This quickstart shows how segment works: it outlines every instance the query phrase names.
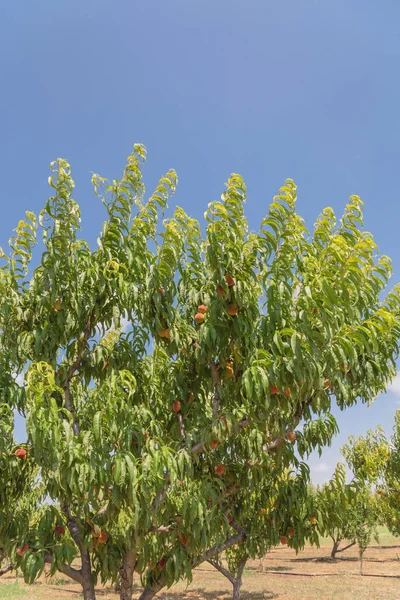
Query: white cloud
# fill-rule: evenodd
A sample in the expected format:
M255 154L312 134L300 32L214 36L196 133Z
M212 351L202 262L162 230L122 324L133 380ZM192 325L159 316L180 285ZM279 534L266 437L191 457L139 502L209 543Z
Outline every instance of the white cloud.
M396 397L400 399L400 372L397 372L397 373L394 379L390 385L388 386L387 391L393 393Z

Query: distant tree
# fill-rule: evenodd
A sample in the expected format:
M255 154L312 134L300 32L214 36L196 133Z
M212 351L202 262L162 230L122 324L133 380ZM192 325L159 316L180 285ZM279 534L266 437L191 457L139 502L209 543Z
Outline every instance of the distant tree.
M79 237L80 211L72 196L74 185L68 164L62 158L52 163L52 194L38 218L30 212L19 223L0 271L0 401L26 416L30 460L40 472L40 481L49 504L42 503L39 523L19 529L10 510L3 513L10 546L18 547L29 539L29 550L19 564L29 582L39 575L46 560L81 583L85 600L94 600L96 578L121 579L121 599L130 598L135 568L144 586L142 600L152 598L163 587L191 574L194 567L244 542L257 545L249 518L277 495L286 515L293 499L287 495L283 473L292 469L304 488L308 482L308 470L302 462L312 450L328 444L337 427L330 410L333 401L342 409L359 402L367 403L386 388L395 373L399 334L399 288L394 288L383 302L380 298L392 272L389 258L378 255L372 236L362 230L362 201L352 195L338 226L331 208L324 209L310 237L296 211L296 185L289 179L274 198L257 232L250 232L244 213L246 190L242 177L232 174L220 201L208 204L205 231L179 207L159 228L158 221L177 182L174 170L162 177L153 195L145 202L141 166L146 150L136 145L120 180L110 182L94 174L94 188L108 213L95 250ZM42 254L35 269L31 256L39 226L42 234ZM276 543L277 529L271 528L266 546ZM53 536L56 525L67 530L60 541ZM304 532L300 527L292 543L301 545ZM227 514L231 513L241 529L231 529ZM70 570L72 558L80 559L81 568ZM1 459L11 461L8 450Z
M369 488L364 486L351 489L345 482L345 467L339 463L331 481L320 488L317 493L317 500L319 519L318 529L320 534L331 538L333 542L331 558L336 558L337 554L343 552L357 544L361 559L372 538L377 539L378 533L377 527L380 523L380 507L376 497ZM346 540L345 546L340 545Z
M392 534L400 536L400 418L400 411L395 411L393 433L390 439L386 437L380 428L374 432L368 432L367 436L351 440L350 453L352 462L360 477L365 481L376 481L376 494L380 501L384 516L385 522Z

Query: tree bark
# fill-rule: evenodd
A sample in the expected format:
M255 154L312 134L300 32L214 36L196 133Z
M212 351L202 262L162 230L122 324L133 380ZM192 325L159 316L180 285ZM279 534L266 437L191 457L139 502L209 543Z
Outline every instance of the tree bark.
M147 588L143 591L138 600L152 600L158 592L162 589L163 585L158 586L157 588L153 587L151 588Z
M354 541L352 542L339 550L335 551L338 553L339 553L343 552L356 544L356 541Z
M331 553L331 557L333 560L336 556L336 554L338 551L340 543L340 540L334 540L334 544Z
M81 571L76 569L72 567L67 564L62 565L57 568L60 572L69 577L73 580L82 585L83 585L83 579ZM49 564L53 564L53 558L51 554L47 553L45 557L45 562Z
M13 566L10 562L9 564L5 566L2 569L0 566L0 577L9 572L13 570Z
M235 600L240 600L241 581L240 581L236 579L233 585L233 592L232 599Z
M127 551L124 557L123 566L121 567L119 572L120 576L120 600L132 600L134 570L136 562L135 555L133 551Z
M81 566L82 584L84 600L95 600L96 598L92 573L90 555L88 550L84 546L82 542L77 518L71 514L71 511L69 505L63 505L63 511L67 518L67 526L72 538L78 547L80 552L81 562Z
M234 584L233 585L233 597L232 595L233 600L240 600L240 595L242 583L242 578L243 572L248 558L245 554L238 564L237 577Z
M92 577L92 572L91 565L90 556L88 551L81 550L81 557L82 565L81 569L83 581L83 584L82 582L84 600L96 600L96 596L94 587L94 583Z

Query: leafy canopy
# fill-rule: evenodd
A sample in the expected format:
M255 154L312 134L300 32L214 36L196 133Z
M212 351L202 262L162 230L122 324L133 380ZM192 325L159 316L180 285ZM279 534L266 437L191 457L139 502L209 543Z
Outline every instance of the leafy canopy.
M246 188L241 176L233 173L220 200L208 204L205 231L179 207L160 225L159 220L177 183L176 172L168 171L147 201L141 176L146 149L136 144L121 179L110 182L95 174L92 183L108 214L95 250L79 237L80 212L68 163L60 158L52 164L49 182L53 193L38 217L29 211L17 227L0 270L0 403L27 416L29 458L39 470L45 492L63 516L78 553L102 576L115 577L127 551L135 550L143 580L172 582L190 571L205 550L230 538L228 511L233 511L242 531L250 527L251 517L280 494L283 503L290 502L290 489L307 485L308 469L303 461L311 450L327 445L338 428L330 411L333 402L343 409L359 401L369 404L394 376L399 334L399 287L380 300L392 272L389 258L379 255L372 235L362 230L362 201L352 195L338 224L330 207L318 217L311 235L296 212L296 185L289 179L274 198L258 230L250 231L244 212ZM28 527L29 553L39 557L29 568L29 581L37 575L52 545ZM72 562L68 543L53 555L57 566ZM34 267L31 254L41 232L42 255ZM167 562L162 577L153 564L164 556ZM293 499L294 520L303 512ZM283 473L293 470L293 482L288 484ZM3 447L1 460L7 462L10 450ZM300 526L296 544L303 544L304 534ZM275 543L277 532L273 529L267 543ZM24 376L20 385L15 375Z

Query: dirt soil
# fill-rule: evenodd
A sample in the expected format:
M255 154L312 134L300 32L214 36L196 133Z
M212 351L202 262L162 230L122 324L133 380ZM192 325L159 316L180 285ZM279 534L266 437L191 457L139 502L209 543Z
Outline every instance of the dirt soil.
M363 600L400 600L400 540L392 539L390 545L375 545L368 548L364 556L362 577L360 573L360 565L356 549L352 548L341 555L337 561L328 560L330 547L326 545L319 549L308 548L297 556L292 550L282 547L276 548L261 561L250 561L245 569L242 591L242 600L318 600L325 599L346 600L350 599ZM50 579L44 577L32 586L24 586L22 579L16 579L15 574L3 576L0 580L0 600L7 600L77 600L82 597L78 585L61 575ZM206 564L195 570L191 586L180 583L156 597L160 600L228 600L231 596L231 587L229 582L210 565ZM98 587L98 600L119 600L111 587ZM138 598L140 590L140 582L138 582L134 599Z

